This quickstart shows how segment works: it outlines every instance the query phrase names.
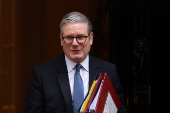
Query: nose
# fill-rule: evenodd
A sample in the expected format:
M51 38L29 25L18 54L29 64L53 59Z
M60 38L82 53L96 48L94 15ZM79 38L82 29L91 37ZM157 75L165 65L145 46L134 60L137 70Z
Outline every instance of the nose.
M74 38L72 44L73 45L78 45L78 43L76 39L77 38Z

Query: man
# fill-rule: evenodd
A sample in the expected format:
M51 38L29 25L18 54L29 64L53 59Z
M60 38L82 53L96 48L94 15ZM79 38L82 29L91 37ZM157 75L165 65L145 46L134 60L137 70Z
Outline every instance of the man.
M112 83L122 103L119 112L124 113L126 112L126 106L124 102L124 96L123 91L120 84L115 65L93 57L89 55L90 48L93 43L93 37L92 26L90 22L86 16L78 12L72 12L64 16L60 24L60 34L61 46L63 47L64 55L54 59L38 65L34 67L31 75L31 79L29 85L25 113L76 113L80 105L79 105L87 94L96 74L103 72L103 73L107 72ZM79 69L77 68L77 64L81 64ZM75 91L80 91L78 93Z

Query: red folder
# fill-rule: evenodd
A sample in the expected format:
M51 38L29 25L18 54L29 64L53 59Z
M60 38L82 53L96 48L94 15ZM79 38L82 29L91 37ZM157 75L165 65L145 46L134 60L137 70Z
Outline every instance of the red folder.
M121 103L121 102L113 86L112 85L112 84L109 78L107 73L104 74L104 79L103 79L101 88L97 102L96 109L94 112L84 112L87 113L103 113L103 112L105 105L108 95L108 94L111 95L111 99L112 98L117 109L117 113L120 107Z

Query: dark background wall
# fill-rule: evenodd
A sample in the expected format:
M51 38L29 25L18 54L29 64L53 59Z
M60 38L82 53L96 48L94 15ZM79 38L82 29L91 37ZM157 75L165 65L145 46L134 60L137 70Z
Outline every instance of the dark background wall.
M90 54L94 56L116 64L121 83L124 90L128 109L128 113L147 113L155 111L155 103L158 102L164 103L165 100L168 104L164 104L164 109L168 107L169 92L167 91L170 59L170 41L169 28L170 24L169 9L169 5L166 0L89 0L80 0L82 1L74 0L64 0L60 1L54 0L0 0L0 113L23 113L24 111L28 85L30 78L30 74L33 67L38 64L61 55L63 53L60 45L59 32L59 25L62 18L66 13L73 11L78 11L84 13L92 21L94 29L94 42ZM143 97L148 103L142 103L141 98ZM150 99L148 96L150 93Z
M139 113L162 112L167 112L169 103L168 80L170 74L169 70L170 58L170 36L169 31L170 21L170 6L166 0L114 0L112 1L110 0L109 9L109 45L110 50L109 53L109 60L117 65L118 71L123 88L126 89L125 93L127 97L128 112L133 113ZM150 98L146 95L150 94ZM161 105L166 102L168 104ZM147 101L144 100L149 100L149 104Z

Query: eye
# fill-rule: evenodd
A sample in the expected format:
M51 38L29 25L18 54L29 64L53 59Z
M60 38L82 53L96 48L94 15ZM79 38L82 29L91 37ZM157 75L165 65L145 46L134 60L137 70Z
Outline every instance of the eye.
M84 36L78 36L76 37L80 40L84 38Z
M69 40L71 40L75 37L68 36L64 37Z

